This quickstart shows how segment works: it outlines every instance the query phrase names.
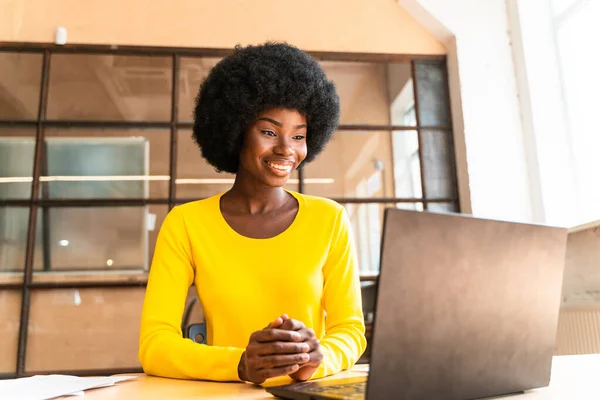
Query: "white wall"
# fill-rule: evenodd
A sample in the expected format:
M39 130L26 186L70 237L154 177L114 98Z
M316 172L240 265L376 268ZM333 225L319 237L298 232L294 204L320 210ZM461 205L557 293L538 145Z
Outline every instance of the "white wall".
M597 120L598 103L597 96L600 85L597 69L600 55L594 50L600 31L597 21L600 16L600 1L575 0L561 3L567 6L563 12L554 17L549 0L538 1L508 0L513 11L510 15L514 26L520 26L523 49L522 60L526 73L525 86L529 93L532 126L537 145L541 189L546 222L555 225L573 226L600 219L600 160L598 153L600 142ZM563 48L557 48L562 41Z
M578 223L576 216L577 187L571 154L569 135L563 111L562 92L551 21L551 14L548 0L536 1L507 0L508 8L508 19L514 46L514 54L523 110L524 134L530 141L527 149L537 165L532 165L537 174L535 182L531 182L538 194L537 211L545 223L563 226L571 226Z
M397 0L400 4L447 47L448 55L451 95L461 199L464 212L471 211L476 216L526 222L539 221L543 218L535 206L536 193L529 183L536 178L529 165L532 161L525 150L528 140L524 134L509 29L505 0ZM469 197L470 205L465 197L466 193Z
M553 30L550 0L531 1L527 0L398 0L399 4L446 46L448 54L448 65L460 188L463 210L478 216L571 227L600 218L600 159L587 147L598 147L600 135L590 132L597 124L588 122L593 111L582 112L585 107L596 109L588 102L578 106L579 113L575 119L581 123L576 133L567 111L565 84L560 73L555 34ZM581 64L582 75L589 77L588 87L569 87L583 99L590 99L600 86L600 80L590 71L596 63L587 59L598 56L592 51L594 36L590 31L588 44L584 36L570 55L571 59L588 57Z

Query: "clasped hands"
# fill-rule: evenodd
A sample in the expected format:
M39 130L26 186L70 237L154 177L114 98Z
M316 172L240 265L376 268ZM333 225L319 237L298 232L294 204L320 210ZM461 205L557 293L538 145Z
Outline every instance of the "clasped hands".
M240 360L238 367L238 374L240 379L258 384L262 383L270 378L289 375L293 379L301 381L308 380L315 372L323 360L323 354L321 350L319 341L312 329L308 328L301 322L290 318L284 314L263 329L252 334L247 347Z

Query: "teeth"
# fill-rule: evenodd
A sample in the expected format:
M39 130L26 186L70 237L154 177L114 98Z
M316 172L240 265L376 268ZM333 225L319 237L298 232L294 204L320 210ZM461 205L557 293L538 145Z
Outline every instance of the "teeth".
M267 162L268 165L273 168L282 171L288 171L291 167L291 165L280 164L270 163L272 162Z

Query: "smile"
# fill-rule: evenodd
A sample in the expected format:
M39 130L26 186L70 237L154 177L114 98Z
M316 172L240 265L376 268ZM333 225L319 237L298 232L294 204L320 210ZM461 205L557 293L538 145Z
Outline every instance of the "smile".
M288 163L284 163L268 162L267 160L266 164L272 169L278 172L288 174L290 173L293 167L293 164Z

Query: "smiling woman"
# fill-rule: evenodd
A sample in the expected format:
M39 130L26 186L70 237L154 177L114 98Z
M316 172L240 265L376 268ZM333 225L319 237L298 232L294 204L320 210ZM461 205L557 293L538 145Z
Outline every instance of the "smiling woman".
M219 171L236 174L231 189L208 198L175 207L168 215L160 230L148 283L142 315L139 356L144 370L150 374L177 378L219 380L242 380L261 383L270 378L287 375L300 381L337 373L354 365L364 351L366 345L358 269L349 220L344 208L333 201L284 189L293 172L316 158L331 138L339 122L339 98L334 84L327 77L317 62L305 53L288 44L269 44L240 48L214 66L202 84L196 101L193 135L205 159ZM208 344L199 344L183 338L180 326L188 288L194 284L206 318Z
M245 380L260 384L269 378L288 375L299 380L323 377L350 368L364 352L366 344L358 268L350 231L350 223L344 208L331 200L305 195L284 189L292 173L317 157L331 138L339 122L339 100L335 87L315 60L302 51L286 44L267 44L237 49L213 68L202 85L196 103L193 135L205 159L218 170L236 174L233 186L227 192L176 207L169 213L159 233L143 308L140 341L140 360L146 373L177 378L220 380ZM180 326L186 295L193 282L207 320L207 344L199 344L183 338Z

